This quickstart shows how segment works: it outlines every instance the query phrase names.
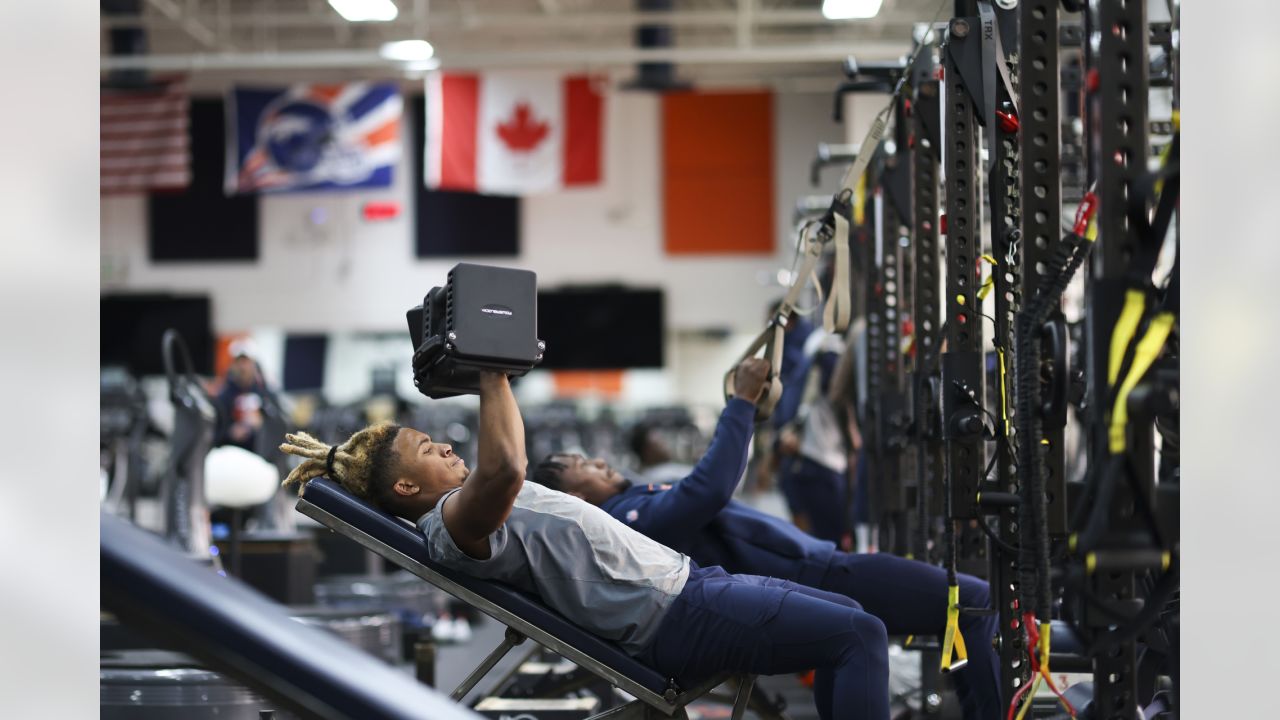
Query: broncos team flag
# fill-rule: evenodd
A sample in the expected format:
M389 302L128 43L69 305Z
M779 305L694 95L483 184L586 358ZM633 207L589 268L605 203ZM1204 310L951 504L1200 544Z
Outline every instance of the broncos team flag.
M401 155L400 123L404 104L396 84L355 82L343 84L301 84L282 89L234 88L227 106L228 155L225 185L227 194L383 187L390 186L394 167Z
M600 77L528 71L514 71L474 74L435 72L426 79L426 130L424 178L428 188L496 194L521 195L554 192L562 189L597 185L601 180L603 124L606 80Z

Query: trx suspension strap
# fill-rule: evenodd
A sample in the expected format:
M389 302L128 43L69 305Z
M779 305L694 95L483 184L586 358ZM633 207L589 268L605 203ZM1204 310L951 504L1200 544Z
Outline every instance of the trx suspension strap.
M792 285L786 297L763 331L752 343L741 359L752 357L763 348L771 363L768 389L757 405L756 419L763 420L769 416L782 391L779 377L781 350L781 331L795 310L794 303L815 268L822 244L834 243L836 266L830 295L823 313L824 329L828 332L845 332L850 321L851 307L849 272L848 237L852 204L859 184L884 136L889 115L908 83L909 71L901 73L888 101L875 117L856 154L854 162L846 172L826 214L818 222L819 228L815 235L818 247L810 249L812 242L802 230L799 251L805 254L806 266L792 276ZM906 68L914 67L919 54L930 45L926 38L918 43L905 64ZM726 401L731 397L736 364L725 376ZM930 27L937 22L948 3L942 0L936 9Z
M1121 456L1128 450L1129 397L1160 355L1177 322L1179 261L1177 256L1162 298L1151 284L1151 276L1178 200L1179 190L1178 154L1179 134L1175 132L1161 170L1140 180L1131 200L1130 217L1136 224L1142 241L1130 262L1123 305L1112 330L1107 357L1107 450L1112 457L1091 480L1084 497L1093 504L1083 527L1070 537L1071 550L1085 553L1087 558L1101 539L1105 514L1119 474L1133 482ZM1136 506L1154 537L1159 537L1159 529L1142 494L1138 492ZM1150 197L1155 195L1155 210L1149 221L1146 209Z
M948 567L948 593L947 620L943 638L941 668L943 672L950 672L961 668L967 665L967 650L965 646L963 635L959 632L959 616L960 612L959 597L959 589L953 565Z
M782 383L778 376L783 350L783 335L789 315L783 315L781 305L779 311L770 320L764 331L754 340L738 362L754 356L763 349L763 354L770 362L768 386L756 404L756 418L761 421L768 418L782 395ZM733 397L733 388L737 364L724 377L724 389L726 400Z
M1148 223L1144 193L1134 193L1129 211L1146 240L1140 252L1135 256L1130 281L1132 286L1126 291L1125 302L1111 340L1108 367L1108 386L1114 388L1115 397L1108 430L1108 445L1111 453L1117 454L1125 452L1129 396L1159 355L1176 321L1176 270L1169 278L1174 291L1170 305L1168 292L1163 301L1148 308L1148 297L1154 294L1150 285L1150 277L1178 200L1179 188L1178 155L1180 133L1176 133L1162 157L1163 165L1160 171L1147 180L1156 199L1154 219ZM1125 361L1143 320L1149 318L1146 329L1132 350L1132 358L1126 369Z
M816 269L826 244L833 243L835 251L835 266L831 290L823 312L823 325L827 332L843 332L850 322L851 308L848 245L852 190L844 189L834 197L830 207L821 219L804 224L800 232L798 256L803 258L799 267L793 274L791 287L764 329L752 342L738 362L762 353L770 361L769 380L766 392L757 403L756 420L767 420L782 393L782 383L779 377L783 346L783 332L791 317L797 313L796 303L810 279L816 277ZM726 400L732 397L737 364L724 377L724 389ZM820 296L822 287L814 281Z
M792 284L786 296L761 333L750 345L738 363L761 352L770 359L769 386L757 405L756 420L768 419L782 392L782 384L779 376L781 356L782 331L792 315L796 314L795 302L813 275L825 245L832 244L835 255L832 287L823 312L823 327L828 333L845 332L851 319L851 300L849 284L849 258L848 239L855 194L872 159L884 138L889 116L898 98L906 86L909 72L904 72L898 80L888 103L876 114L858 150L854 161L843 176L840 188L833 197L829 208L819 220L805 225L800 234L798 252L805 259L799 270L792 274ZM732 397L733 380L738 362L725 374L724 385L726 400ZM909 58L906 67L912 67L918 54L929 44L920 42ZM935 14L935 21L942 10L944 2Z

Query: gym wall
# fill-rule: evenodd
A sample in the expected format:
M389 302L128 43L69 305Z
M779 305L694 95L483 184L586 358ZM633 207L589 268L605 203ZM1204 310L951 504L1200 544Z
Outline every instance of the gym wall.
M843 140L844 130L832 120L830 94L785 94L775 97L775 251L773 255L668 257L663 250L660 119L661 98L655 94L616 93L607 120L606 181L600 188L524 199L522 211L522 253L516 257L475 259L485 263L517 265L537 271L541 285L618 282L666 289L668 330L719 328L754 333L762 320L766 283L776 283L777 268L791 262L790 223L793 200L806 191L807 165L816 143ZM261 197L259 261L251 262L151 264L147 258L145 197L102 198L103 289L172 290L209 293L214 301L215 332L226 333L265 327L294 332L401 330L404 310L413 304L460 259L425 261L414 258L409 163L420 159L408 157L397 172L395 187L376 192L265 196ZM402 207L398 218L370 223L360 220L360 208L367 201L395 201Z

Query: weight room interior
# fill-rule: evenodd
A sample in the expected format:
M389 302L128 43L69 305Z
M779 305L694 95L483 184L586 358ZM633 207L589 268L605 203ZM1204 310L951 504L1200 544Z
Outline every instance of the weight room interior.
M954 0L102 0L101 483L102 514L149 532L195 567L251 588L299 625L327 633L481 717L584 718L645 699L531 636L453 700L447 698L511 631L500 619L296 509L297 489L275 489L299 461L275 447L301 429L329 444L384 419L426 431L473 465L479 449L479 401L474 392L433 400L418 389L407 313L463 263L535 272L538 359L512 379L531 467L550 453L581 453L640 476L637 427L668 449L663 462L690 468L707 452L726 401L726 375L746 355L773 352L772 323L806 323L816 340L798 356L848 354L861 432L856 451L844 434L840 547L949 564L992 583L1002 630L995 636L1009 717L1084 717L1083 706L1146 709L1148 718L1175 718L1177 670L1177 0L1067 2ZM175 602L171 617L149 620L104 548L101 717L344 717L397 687L334 688L323 698L289 684L289 661L265 670L207 633L175 630L209 620ZM889 634L889 696L894 718L965 718L937 637ZM760 422L735 499L767 514L805 524L777 479L780 427ZM746 718L817 718L812 672L760 676L742 697ZM1045 586L1035 617L1064 638L1046 681L1008 577ZM726 717L739 712L732 682L684 707L689 717ZM797 432L829 382L809 370L796 376ZM1026 431L1043 434L1044 455L1019 463ZM1146 272L1138 307L1126 305L1123 280ZM1107 379L1106 343L1121 343L1120 379ZM1029 333L1018 324L1040 294L1050 297ZM1119 393L1130 400L1128 427L1109 411ZM1099 562L1115 585L1093 584ZM1130 511L1107 515L1106 495ZM1036 545L1045 560L1010 552Z

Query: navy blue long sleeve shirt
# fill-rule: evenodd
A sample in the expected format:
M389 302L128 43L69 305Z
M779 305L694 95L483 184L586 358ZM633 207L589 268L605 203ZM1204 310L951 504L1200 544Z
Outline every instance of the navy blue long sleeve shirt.
M804 345L815 328L806 318L797 315L791 318L792 327L783 335L783 355L778 374L783 384L783 392L771 416L770 421L775 429L779 429L792 421L799 409L805 385L804 380L811 366L811 359L804 355Z
M733 492L746 467L748 446L753 432L754 404L738 398L731 399L721 416L709 448L688 477L674 484L637 484L602 503L602 509L639 532L689 556L701 566L722 565L728 572L764 575L809 584L820 582L836 549L833 543L809 536L790 523L733 500Z

